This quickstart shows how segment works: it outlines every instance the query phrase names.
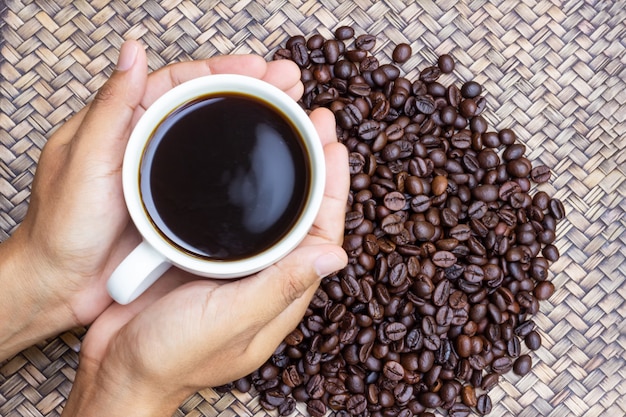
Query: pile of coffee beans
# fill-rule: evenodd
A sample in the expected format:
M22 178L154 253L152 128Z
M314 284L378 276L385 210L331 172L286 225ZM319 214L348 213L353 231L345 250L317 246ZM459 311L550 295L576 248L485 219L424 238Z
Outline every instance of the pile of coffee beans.
M549 265L560 257L554 244L556 225L565 215L562 203L541 190L531 194L531 184L549 181L551 174L547 166L533 166L524 155L526 150L511 129L492 131L481 114L487 105L482 86L475 81L446 85L439 83L440 75L454 72L455 62L448 54L422 69L417 80L406 79L397 65L379 62L371 53L378 39L367 34L356 35L352 27L337 28L334 40L317 34L310 37L294 36L275 55L275 59L291 59L300 66L305 92L300 104L307 110L322 106L331 109L336 117L338 138L348 147L351 187L346 212L344 247L350 257L349 265L337 274L324 279L299 326L285 339L268 361L255 373L221 389L249 390L252 385L259 391L262 406L285 416L293 412L297 401L305 403L310 416L319 417L330 411L339 416L431 417L437 408L454 417L489 414L493 406L488 393L509 370L523 376L531 370L532 358L528 353L541 347L541 338L532 319L542 301L553 295L554 285L547 280ZM413 55L409 44L399 44L392 52L394 63L404 63Z

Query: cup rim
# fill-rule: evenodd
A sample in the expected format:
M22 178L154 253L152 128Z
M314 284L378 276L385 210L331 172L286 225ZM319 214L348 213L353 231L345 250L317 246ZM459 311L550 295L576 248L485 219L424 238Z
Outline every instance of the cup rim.
M316 218L322 202L325 184L325 163L323 149L317 130L306 113L295 100L278 88L264 81L244 75L228 74L215 74L192 79L173 88L156 100L143 114L132 131L125 151L122 172L123 192L130 216L143 239L166 258L170 262L180 268L198 275L217 278L231 278L245 276L259 271L273 264L290 252L304 239ZM219 93L233 93L255 97L277 108L288 117L303 139L311 165L310 193L299 217L289 233L284 236L268 249L249 258L233 260L222 260L203 258L187 253L176 247L162 236L150 219L141 200L140 183L140 171L144 150L158 124L173 111L186 103L205 95Z

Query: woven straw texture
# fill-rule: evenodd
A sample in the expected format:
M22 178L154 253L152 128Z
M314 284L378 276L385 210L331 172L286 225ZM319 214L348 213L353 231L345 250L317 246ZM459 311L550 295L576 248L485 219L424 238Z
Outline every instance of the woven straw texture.
M557 244L562 256L552 267L557 293L542 305L537 321L544 338L544 346L534 354L534 371L522 378L510 374L492 392L493 416L626 416L626 65L626 0L501 0L451 1L300 0L232 1L135 0L55 1L8 0L0 24L0 242L7 238L25 215L35 168L43 145L51 131L88 101L110 73L124 38L139 38L147 46L150 67L157 68L174 61L231 53L253 52L267 57L291 35L320 33L329 38L339 25L353 24L359 33L377 34L376 56L387 62L395 44L409 42L416 54L402 67L410 79L440 54L449 53L458 61L455 76L460 80L474 79L485 85L488 100L487 121L496 128L512 127L528 148L530 160L550 166L554 173L546 191L563 201L569 217L560 224ZM84 329L77 329L26 350L0 365L0 416L59 416L71 388ZM175 416L266 416L254 393L221 395L208 388L183 403ZM306 415L300 404L296 415Z

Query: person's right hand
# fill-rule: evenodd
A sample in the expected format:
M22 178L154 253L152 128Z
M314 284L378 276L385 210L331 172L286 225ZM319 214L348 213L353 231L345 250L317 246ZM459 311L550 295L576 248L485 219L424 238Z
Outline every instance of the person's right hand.
M173 268L136 301L128 305L111 305L96 321L87 333L82 349L78 376L64 415L90 415L104 409L108 416L129 415L171 416L186 397L203 388L227 383L250 373L265 361L289 332L293 330L302 318L321 278L345 266L347 257L341 246L343 235L344 214L349 184L347 152L336 140L333 115L324 108L310 114L323 141L327 166L327 182L321 210L309 234L296 250L274 265L252 276L237 280L200 279Z

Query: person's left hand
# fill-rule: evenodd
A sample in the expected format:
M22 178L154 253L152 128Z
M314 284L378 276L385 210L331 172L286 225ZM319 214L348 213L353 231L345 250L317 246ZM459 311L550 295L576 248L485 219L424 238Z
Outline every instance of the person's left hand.
M141 296L129 305L112 304L100 315L89 329L81 349L79 368L72 392L64 411L64 416L129 415L170 416L185 397L204 387L220 385L246 375L262 364L291 330L300 322L321 278L345 266L347 257L341 246L343 236L344 216L349 187L349 177L346 148L337 142L333 114L325 109L312 111L310 116L319 134L324 150L327 180L321 208L308 235L298 247L279 262L256 274L237 280L200 279L173 267ZM297 67L287 61L267 64L265 77L297 98L301 92Z
M28 212L13 236L1 245L3 262L0 283L12 298L13 306L4 306L15 316L16 327L0 333L0 359L18 351L43 338L73 327L90 324L111 302L105 288L106 281L114 269L141 239L130 222L124 202L121 184L121 170L124 151L133 126L148 106L167 91L185 81L201 76L219 73L238 73L263 79L279 87L296 99L302 94L302 84L292 62L280 61L268 63L260 57L248 55L221 56L204 60L173 64L148 75L146 53L137 41L129 41L123 45L117 67L89 105L59 128L47 142L39 160Z

